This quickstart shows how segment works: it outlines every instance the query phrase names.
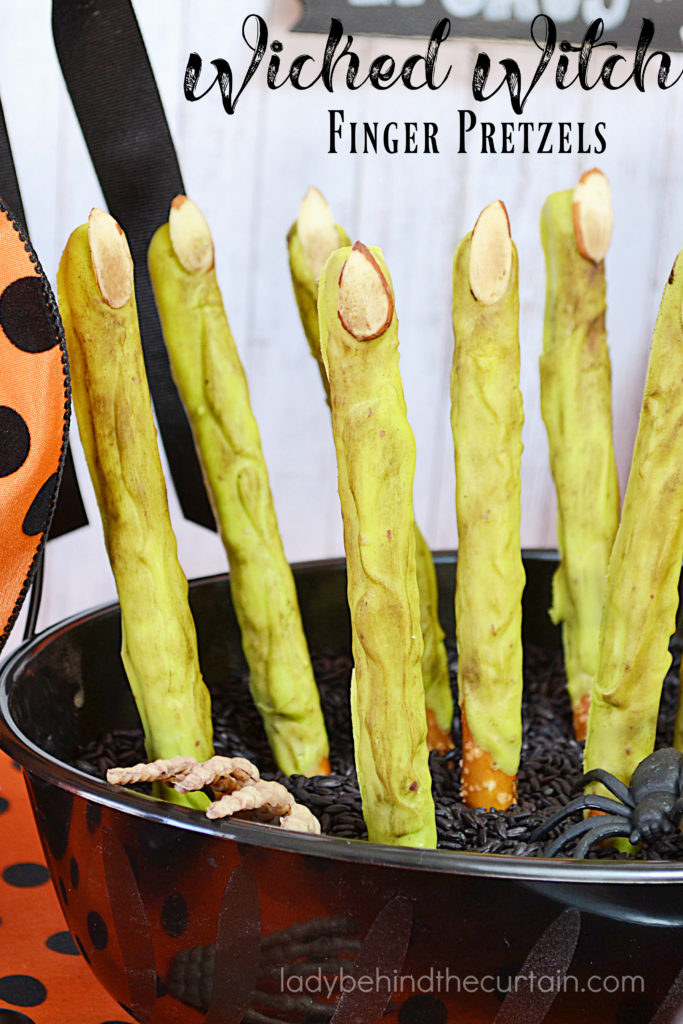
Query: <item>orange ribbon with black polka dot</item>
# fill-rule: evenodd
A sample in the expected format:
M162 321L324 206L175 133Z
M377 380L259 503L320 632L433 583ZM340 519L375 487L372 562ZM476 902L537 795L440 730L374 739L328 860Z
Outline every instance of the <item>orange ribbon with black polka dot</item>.
M67 442L70 392L64 337L54 297L37 258L22 227L14 222L0 199L0 649L4 645L26 594L54 509Z

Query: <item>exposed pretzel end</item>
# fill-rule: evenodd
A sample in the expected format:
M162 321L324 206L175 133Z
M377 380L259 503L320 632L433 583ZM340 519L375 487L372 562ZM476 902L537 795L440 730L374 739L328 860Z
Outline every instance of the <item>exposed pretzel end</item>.
M512 269L512 244L508 214L505 205L500 199L486 207L481 213L472 232L470 248L470 288L476 300L484 306L495 305L506 293Z
M439 753L444 754L453 749L454 745L449 732L443 730L437 722L434 712L429 708L426 709L427 727L427 743L430 750L434 750Z
M326 776L331 774L331 765L328 757L324 756L309 775L309 777L316 776Z
M504 810L517 801L517 778L504 773L496 767L490 754L477 746L472 737L463 711L462 720L462 753L461 796L467 807Z
M115 309L123 307L130 299L133 293L133 262L125 235L119 224L109 213L94 207L89 215L88 226L88 238L93 270L98 288L105 303Z
M376 260L368 248L362 242L356 242L341 272L338 299L338 314L341 322L346 331L359 341L370 341L384 333L391 323L394 312L394 300L389 286Z
M574 734L577 741L582 742L586 739L590 706L590 694L587 693L582 696L573 709L573 722Z
M169 216L169 229L172 248L184 269L191 273L204 273L212 268L214 261L213 243L208 223L198 206L186 196L178 195L172 200Z
M610 244L613 227L613 216L610 186L607 178L599 169L593 168L582 175L574 191L572 208L574 232L578 249L582 256L597 264L604 259Z

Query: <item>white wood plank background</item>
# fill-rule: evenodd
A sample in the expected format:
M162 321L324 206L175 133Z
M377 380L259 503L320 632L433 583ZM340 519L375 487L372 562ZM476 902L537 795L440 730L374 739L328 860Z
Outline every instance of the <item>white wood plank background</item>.
M290 288L285 236L308 184L318 185L351 235L383 248L394 279L401 330L402 369L409 414L419 448L414 498L417 519L433 548L457 546L448 392L452 345L450 318L450 271L453 249L487 203L499 197L506 202L520 256L522 385L525 406L522 540L525 547L555 545L555 503L539 406L538 367L542 333L544 272L538 229L540 209L548 192L573 186L582 171L598 163L612 183L616 225L608 261L609 327L613 366L615 436L622 489L627 476L652 328L664 282L683 239L679 178L683 85L662 94L651 81L649 92L557 91L548 74L529 99L524 120L606 121L607 151L601 156L514 154L457 153L457 108L473 108L480 120L516 120L503 94L479 106L471 98L471 74L480 43L453 39L443 46L440 62L454 65L449 82L439 92L376 91L267 90L262 72L246 89L232 118L223 113L217 91L190 105L181 92L187 55L194 49L207 61L222 56L241 69L249 56L240 37L243 17L260 12L291 56L304 51L321 54L322 38L288 32L298 15L297 0L137 0L135 7L157 79L188 190L212 223L223 295L249 380L287 555L292 561L342 554L343 548L329 418L316 368L307 351ZM48 0L19 5L1 0L0 90L33 243L52 282L67 234L103 201L53 51ZM92 526L50 544L41 625L115 596L83 457L76 441L74 457ZM342 108L349 119L437 121L440 154L424 156L328 154L328 108ZM217 536L183 520L169 488L181 560L189 577L221 570L226 562ZM363 60L387 50L401 60L425 44L414 40L356 40ZM531 45L485 42L493 61L514 55L529 79L537 57Z

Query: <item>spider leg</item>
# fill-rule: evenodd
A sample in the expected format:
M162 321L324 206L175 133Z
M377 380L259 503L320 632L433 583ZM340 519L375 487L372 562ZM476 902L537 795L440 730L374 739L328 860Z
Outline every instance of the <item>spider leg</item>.
M619 828L619 832L611 834L629 835L630 825L623 817L615 815L605 815L599 818L595 817L586 818L575 824L553 840L548 845L544 851L544 856L552 857L566 844L579 837L584 836L577 848L581 853L574 852L573 856L584 856L587 849L601 838L601 834L595 834L602 831L605 825L612 829Z
M612 798L594 794L581 794L553 814L534 831L531 836L531 841L535 841L543 837L557 824L575 811L588 809L597 810L624 817L630 817L630 809Z
M628 787L620 780L610 773L603 769L597 768L591 770L584 774L582 781L584 785L590 782L599 782L613 794L618 799L632 809L635 805L635 801Z
M624 836L628 837L631 829L625 819L609 816L593 820L597 822L592 832L585 835L577 845L572 856L577 859L583 859L594 844L609 837Z

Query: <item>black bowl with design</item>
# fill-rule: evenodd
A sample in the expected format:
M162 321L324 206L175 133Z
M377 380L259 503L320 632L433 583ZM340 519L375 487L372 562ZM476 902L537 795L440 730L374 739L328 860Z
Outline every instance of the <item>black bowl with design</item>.
M113 728L133 728L139 721L119 660L120 632L118 608L113 605L56 625L7 659L0 678L0 738L3 748L22 765L52 879L71 932L98 979L137 1020L157 1024L311 1022L366 1024L381 1020L410 1024L612 1021L628 1024L675 1022L683 1012L683 863L556 860L454 852L398 849L354 841L296 834L242 822L211 823L196 812L112 788L71 766L79 745ZM295 572L310 647L346 651L350 644L343 561L297 565ZM204 674L209 686L217 689L226 670L244 669L225 575L192 582L190 590ZM547 618L555 556L533 551L526 555L525 640L556 647L560 637ZM454 556L444 553L436 558L444 627L453 636Z

